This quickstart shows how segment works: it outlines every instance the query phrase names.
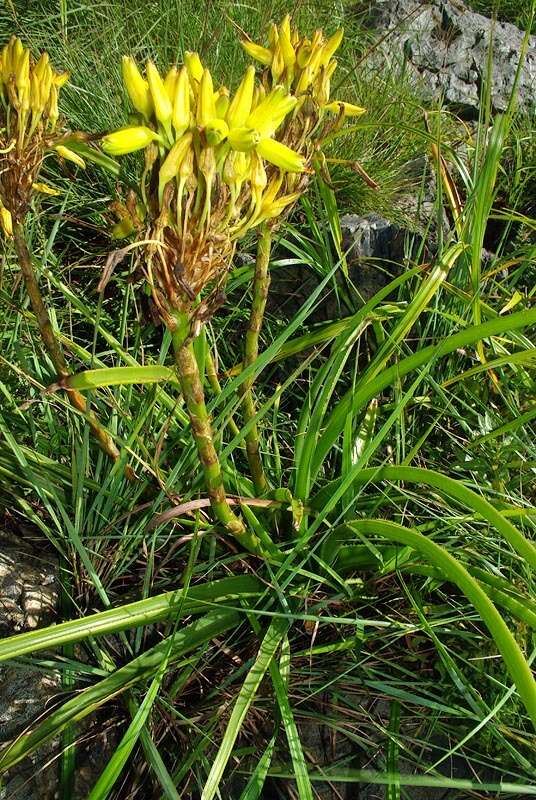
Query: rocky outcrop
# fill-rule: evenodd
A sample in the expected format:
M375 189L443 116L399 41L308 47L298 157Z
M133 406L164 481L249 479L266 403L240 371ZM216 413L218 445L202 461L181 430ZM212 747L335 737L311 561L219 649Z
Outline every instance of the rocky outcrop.
M52 622L57 602L57 561L45 555L40 555L17 540L0 533L0 636L4 637L45 625ZM12 665L0 665L0 747L24 731L46 707L61 689L60 677L57 672L16 663ZM52 742L18 765L8 773L0 790L0 800L53 800L57 786L56 764L54 760L57 742Z
M514 25L504 22L496 22L471 10L460 0L372 0L368 23L384 35L386 31L392 31L379 48L387 60L405 61L419 87L426 96L443 99L469 117L476 116L486 72L490 45L492 42L492 86L491 97L493 109L500 112L507 108L514 83L524 34ZM530 39L528 54L520 75L518 102L528 110L536 106L536 36Z

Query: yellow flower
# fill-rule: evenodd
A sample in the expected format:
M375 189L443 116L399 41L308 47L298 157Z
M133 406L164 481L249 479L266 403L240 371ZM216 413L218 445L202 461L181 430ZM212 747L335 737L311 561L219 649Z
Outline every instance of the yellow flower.
M253 149L257 145L260 140L260 134L256 131L250 128L243 127L241 128L235 128L230 130L228 136L228 140L233 150L241 152L247 152Z
M200 84L203 74L203 65L197 52L186 51L184 55L184 59L190 79Z
M181 137L172 147L162 165L159 172L159 202L161 203L165 187L167 183L178 175L180 166L188 151L191 145L192 139L192 133L188 132Z
M148 120L149 120L153 110L153 105L148 83L142 76L133 58L129 56L123 56L122 61L122 69L123 81L133 107Z
M157 120L165 126L169 123L173 112L172 104L158 70L153 62L149 61L147 65L147 78L151 96L154 107L154 112Z
M103 137L101 141L103 150L110 155L115 156L127 154L144 148L152 142L161 139L156 132L145 126L136 126L118 130Z
M32 189L37 192L51 196L57 196L62 195L60 191L44 183L40 182L34 182L32 185Z
M58 155L67 160L72 162L85 169L86 165L82 157L68 148L62 145L58 145L53 148L58 154Z
M286 172L302 172L305 168L305 159L286 145L271 138L265 138L260 141L255 148L257 153L263 158Z
M216 111L214 97L213 81L209 70L205 68L201 79L198 99L197 104L197 122L199 126L203 127L216 117Z
M255 74L255 68L251 66L247 68L246 73L229 106L227 113L227 122L230 128L238 128L244 126L251 111L253 98Z
M190 124L190 84L186 67L182 67L177 77L175 85L175 90L173 106L172 123L178 136L180 136L186 131Z
M253 58L266 66L271 65L272 59L272 53L269 49L249 41L242 40L241 44L246 52Z
M366 109L350 103L342 101L333 101L323 107L328 111L339 114L340 112L345 116L351 117L354 116L359 116L366 112Z
M13 234L13 225L12 216L9 210L2 205L0 208L0 224L4 233L6 237L11 237Z

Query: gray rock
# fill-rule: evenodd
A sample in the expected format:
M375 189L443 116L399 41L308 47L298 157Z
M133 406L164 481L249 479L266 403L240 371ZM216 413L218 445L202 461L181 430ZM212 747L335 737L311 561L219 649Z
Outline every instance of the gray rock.
M48 556L39 555L19 541L0 534L0 635L4 637L45 625L52 621L57 601L57 562ZM18 664L0 667L0 747L24 731L44 710L61 688L60 677L56 671L44 671L28 666ZM0 800L48 800L54 798L57 784L56 764L53 759L57 746L57 742L52 742L9 771L0 790Z
M383 33L392 30L379 49L387 60L404 60L424 94L435 99L440 98L466 112L468 117L475 117L486 72L489 47L492 40L492 104L495 111L503 111L507 108L515 77L524 33L510 23L493 21L482 15L472 11L460 0L372 0L369 24ZM529 111L534 109L536 102L536 37L532 36L520 79L518 98L520 105Z

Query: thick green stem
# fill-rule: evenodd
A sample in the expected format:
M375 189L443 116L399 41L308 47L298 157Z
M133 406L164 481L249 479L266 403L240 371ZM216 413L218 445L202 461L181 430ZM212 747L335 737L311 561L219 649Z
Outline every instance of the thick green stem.
M215 516L240 543L244 547L254 553L261 553L260 541L257 536L247 529L242 519L232 511L226 496L221 468L214 444L210 421L206 407L203 388L193 346L187 335L188 321L177 314L177 327L172 333L172 339L181 388L188 414L212 509Z
M25 240L23 224L16 222L13 228L14 243L27 292L38 324L45 349L51 360L60 382L70 374L61 345L53 329L49 314L42 297L33 267L30 254ZM120 454L109 432L101 425L93 411L89 411L84 396L76 390L66 389L71 405L85 415L91 430L103 451L114 461L118 460Z
M261 227L258 243L256 265L253 286L253 296L250 316L245 338L243 369L247 368L255 362L258 356L259 346L259 336L263 321L270 281L269 270L268 272L272 239L271 228L265 223ZM245 437L247 455L251 473L256 491L261 494L267 491L269 487L264 471L260 454L260 443L258 426L254 422ZM244 422L248 423L255 417L256 411L253 389L254 380L252 376L244 380L240 389Z

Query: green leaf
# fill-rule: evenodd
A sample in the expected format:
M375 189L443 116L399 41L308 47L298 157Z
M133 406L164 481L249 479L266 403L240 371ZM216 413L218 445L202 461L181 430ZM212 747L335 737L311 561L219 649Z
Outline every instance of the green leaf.
M414 529L410 529L396 523L383 520L369 519L353 521L337 528L328 536L329 544L324 543L323 555L327 561L332 560L334 552L340 543L358 535L377 535L413 548L425 556L427 560L442 571L444 575L462 591L480 615L493 638L518 691L520 697L536 730L536 683L530 667L513 635L492 602L476 579L472 577L466 568L444 548Z
M114 367L83 371L67 377L62 382L62 386L82 391L111 386L116 386L136 384L149 384L165 382L171 382L178 385L178 380L175 370L161 365Z
M271 623L264 637L256 659L248 673L237 698L222 741L203 789L201 800L212 800L216 794L222 777L245 718L262 680L290 624L286 618L275 618Z

